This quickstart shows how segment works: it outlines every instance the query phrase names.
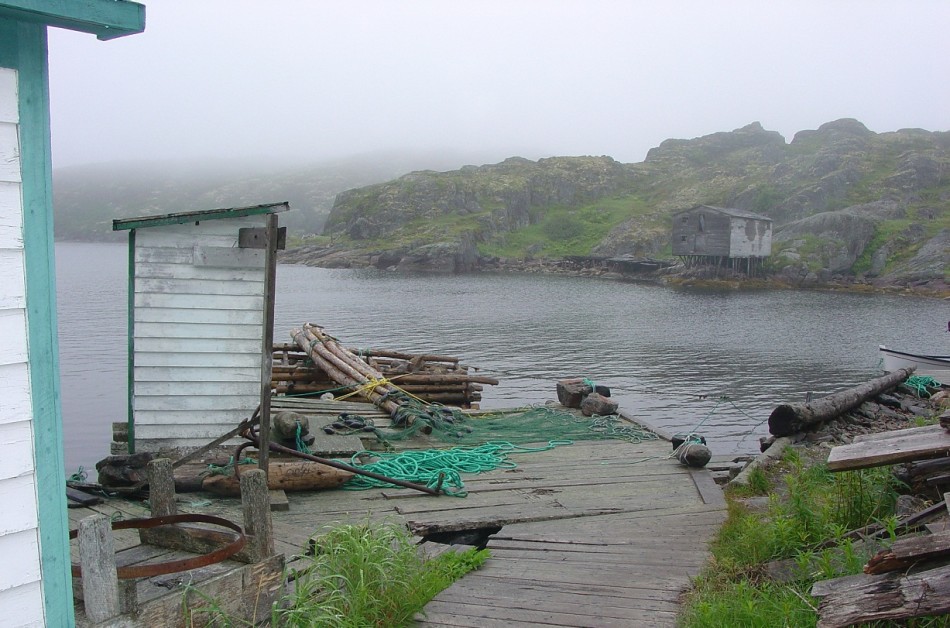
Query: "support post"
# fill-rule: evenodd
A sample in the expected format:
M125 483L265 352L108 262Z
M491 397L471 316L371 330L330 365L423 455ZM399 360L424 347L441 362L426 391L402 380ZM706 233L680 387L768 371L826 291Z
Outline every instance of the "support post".
M259 469L268 472L270 432L270 420L271 382L273 357L273 335L276 287L276 275L278 240L278 215L268 213L265 237L265 248L266 252L264 286L265 297L264 301L261 364L260 412L259 436L261 445L259 451Z
M274 547L269 495L266 472L260 469L241 472L240 482L245 531L249 538L248 549L249 558L255 562L260 562L274 554ZM267 448L262 446L262 450Z
M152 517L159 517L177 514L177 507L175 499L175 488L172 461L166 458L158 458L147 463L147 477L149 484L149 500Z
M149 500L151 516L156 517L168 516L177 514L177 505L175 499L175 488L172 461L166 458L159 458L147 462L146 475L149 487ZM175 529L167 527L165 528L143 528L138 530L140 541L144 544L181 549L171 539L175 538Z
M100 513L86 518L79 522L78 537L84 603L86 615L92 624L96 624L114 618L121 613L114 544L110 518Z

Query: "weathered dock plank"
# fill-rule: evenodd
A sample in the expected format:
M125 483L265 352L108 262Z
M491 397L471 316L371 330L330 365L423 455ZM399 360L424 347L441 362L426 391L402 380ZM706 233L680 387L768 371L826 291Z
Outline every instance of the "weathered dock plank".
M707 557L706 544L725 517L725 501L705 470L690 470L672 459L669 441L580 441L545 451L511 453L516 468L502 468L477 475L463 474L467 497L433 496L405 489L336 490L288 493L289 511L272 513L275 546L292 570L306 568L310 559L302 557L311 539L333 525L394 522L422 535L502 526L502 530L487 540L492 556L482 568L457 582L429 603L422 625L431 626L674 626L680 596ZM179 500L180 511L219 515L233 521L242 521L240 500L218 498L208 502L199 495ZM275 401L272 407L303 410L318 423L341 411L340 402ZM97 512L124 517L145 515L141 504L114 506L102 504ZM397 447L445 447L444 443L421 439L414 443L402 442ZM333 447L337 436L327 436L327 447ZM72 511L69 520L78 521L79 512ZM373 414L360 404L363 416Z
M947 456L950 452L950 434L936 426L929 428L913 428L888 432L877 438L855 442L851 444L834 447L831 451L827 462L829 470L834 471L853 470Z

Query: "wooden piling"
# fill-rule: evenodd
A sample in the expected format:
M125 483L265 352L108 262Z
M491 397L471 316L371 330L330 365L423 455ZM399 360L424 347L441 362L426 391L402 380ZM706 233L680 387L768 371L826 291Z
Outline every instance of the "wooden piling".
M149 501L152 517L159 517L177 514L177 507L175 499L175 485L173 473L173 466L171 460L164 458L151 460L147 465L147 476L149 484Z
M269 496L266 473L262 470L256 469L241 473L240 481L245 530L249 540L247 549L249 556L253 562L260 562L275 554Z
M121 613L118 577L116 569L115 550L110 518L100 513L81 520L78 527L78 537L84 605L86 614L90 621L95 624L114 618Z

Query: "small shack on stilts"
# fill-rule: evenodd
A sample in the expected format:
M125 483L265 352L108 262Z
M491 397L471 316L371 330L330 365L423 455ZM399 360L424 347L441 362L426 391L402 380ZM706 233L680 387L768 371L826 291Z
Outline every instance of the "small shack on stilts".
M726 268L735 273L744 273L750 277L760 274L764 260L771 255L772 220L765 216L738 209L730 209L704 205L697 206L675 213L672 218L672 253L680 258L686 267L707 266L719 269Z

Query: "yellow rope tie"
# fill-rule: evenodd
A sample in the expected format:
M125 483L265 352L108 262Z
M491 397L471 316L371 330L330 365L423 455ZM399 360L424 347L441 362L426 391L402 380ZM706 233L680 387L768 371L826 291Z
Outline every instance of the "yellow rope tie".
M377 387L389 384L389 380L385 378L377 379L374 378L369 380L365 383L347 394L336 398L338 400L343 400L353 396L358 395L364 392L373 392Z

